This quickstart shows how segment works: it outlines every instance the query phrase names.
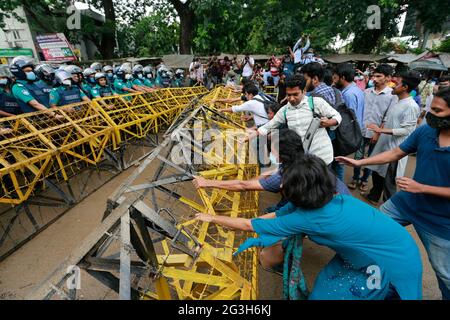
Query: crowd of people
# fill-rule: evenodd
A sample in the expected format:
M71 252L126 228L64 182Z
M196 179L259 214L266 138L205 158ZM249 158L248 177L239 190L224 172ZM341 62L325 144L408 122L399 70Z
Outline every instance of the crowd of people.
M233 105L218 110L225 113L242 113L242 120L249 122L247 140L266 138L272 142L266 146L270 154L270 162L277 168L249 181L234 180L218 181L195 176L194 185L198 188L218 188L237 192L251 190L281 193L281 200L255 219L233 218L199 212L195 218L234 229L255 232L259 237L248 239L239 249L238 253L253 246L264 247L260 252L260 262L263 268L282 273L286 284L285 297L291 299L306 297L313 299L422 299L422 264L417 244L404 226L413 225L424 247L437 278L443 299L450 298L450 78L426 79L416 71L397 72L388 64L379 64L361 72L351 63L338 64L331 69L311 50L309 37L302 37L282 60L272 56L263 69L249 54L243 60L213 57L205 67L196 56L189 67L189 84L211 87L223 83L242 93L240 98L214 101ZM158 87L177 86L172 82L182 77L182 70L174 73L162 64L155 72L152 66L124 65L116 68L95 63L84 70L74 65L54 69L47 64L35 66L29 58L17 57L9 67L0 68L0 116L8 116L40 110L51 111L53 107L119 94L150 92ZM337 254L320 272L310 293L306 290L300 262L303 237L334 250ZM406 164L410 155L416 156L416 166L413 178L405 177ZM264 85L278 87L277 100L263 92ZM351 181L345 181L345 166L353 167ZM370 270L379 270L373 286ZM353 197L358 191L366 201Z
M216 56L212 56L207 63L203 64L198 56L194 58L189 67L189 76L191 85L204 85L211 90L216 84L237 85L248 80L252 80L260 88L277 86L281 79L291 76L300 67L312 62L325 63L320 57L311 47L309 36L302 36L292 48L288 47L288 52L280 58L273 55L263 64L257 62L249 53L245 53L241 60L235 55L231 60L227 55L220 59Z
M100 62L93 63L84 70L76 65L63 65L55 67L49 64L36 64L32 58L21 56L13 58L10 66L4 65L0 66L0 116L5 117L42 110L47 110L52 116L56 116L51 110L53 108L90 100L95 98L142 92L142 93L151 92L157 88L178 87L184 86L184 71L180 69L174 71L161 63L156 69L150 65L146 66L136 65L132 67L127 63L115 67L108 65L103 66ZM2 132L8 132L9 129L4 128Z
M260 260L262 267L275 272L282 272L286 298L308 297L312 299L422 299L422 265L417 244L403 226L413 225L428 255L429 260L436 275L443 299L450 300L450 92L449 77L444 76L432 82L415 71L396 72L390 64L380 64L362 72L349 63L340 64L330 69L319 62L308 61L297 66L293 75L285 77L285 96L277 102L267 97L253 77L245 77L236 89L244 93L240 99L216 100L233 105L219 110L225 112L242 113L242 120L249 121L248 141L268 136L271 162L277 169L264 172L260 177L246 181L237 180L215 181L198 176L193 180L196 188L218 188L237 192L251 190L280 193L282 200L270 207L256 219L233 218L205 213L197 213L197 219L238 230L255 232L259 237L249 239L239 248L238 253L253 246L261 247ZM334 250L337 254L317 276L312 292L307 292L299 261L303 237ZM413 178L405 177L406 162L411 155L416 156L416 166ZM378 286L370 286L370 270L374 270L373 265L379 269ZM358 133L360 139L341 141L347 139L343 132L351 129ZM353 151L343 155L338 147L344 143L353 143ZM352 180L344 181L344 166L354 167ZM361 193L363 201L353 196L350 190ZM423 95L424 90L429 90L429 95Z

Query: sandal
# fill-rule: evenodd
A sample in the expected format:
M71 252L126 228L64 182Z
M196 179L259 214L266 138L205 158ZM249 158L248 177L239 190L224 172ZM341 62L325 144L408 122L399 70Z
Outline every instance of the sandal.
M368 190L368 182L362 182L360 186L360 191L363 192L367 192Z
M349 189L353 189L352 190L356 189L358 182L357 180L352 180L352 182L347 185Z

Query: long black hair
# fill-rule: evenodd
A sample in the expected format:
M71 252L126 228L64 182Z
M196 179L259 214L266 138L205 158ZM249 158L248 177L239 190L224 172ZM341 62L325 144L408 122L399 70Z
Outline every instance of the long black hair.
M282 163L283 167L289 165L295 161L295 159L304 155L304 150L302 140L300 136L294 131L287 128L283 128L278 130L273 130L271 135L271 139L272 143L278 143L277 150L279 157L280 163Z
M298 158L293 162L288 165L283 167L282 182L282 190L283 196L297 207L305 209L315 209L323 207L332 200L336 188L335 184L336 180L329 172L327 167L324 161L316 156L310 154L306 154Z

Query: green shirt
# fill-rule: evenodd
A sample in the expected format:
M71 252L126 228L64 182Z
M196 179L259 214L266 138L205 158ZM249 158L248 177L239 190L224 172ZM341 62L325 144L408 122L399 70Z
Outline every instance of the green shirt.
M35 100L35 99L28 89L23 85L27 82L23 80L16 80L16 82L12 87L12 93L15 98L25 103L29 103L30 101Z
M91 89L91 94L93 98L96 98L101 97L101 89L102 89L100 85L97 85ZM116 92L111 88L110 87L111 93L111 95L116 95Z
M144 85L148 87L154 87L154 85L155 85L153 81L149 79L144 79Z
M131 81L132 85L141 86L143 86L144 85L142 81L139 79L134 79Z
M130 82L129 81L125 81L121 79L117 79L114 81L114 85L115 91L119 94L125 94L130 93L122 89L126 88L132 88L132 86Z

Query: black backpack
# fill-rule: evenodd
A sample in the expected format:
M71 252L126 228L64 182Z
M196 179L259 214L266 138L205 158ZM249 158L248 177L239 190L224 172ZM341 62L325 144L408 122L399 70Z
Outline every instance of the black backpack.
M360 147L363 138L361 130L355 114L353 110L347 107L341 97L339 90L333 87L335 93L336 101L335 105L330 104L330 102L321 95L314 95L321 97L337 110L340 114L342 118L341 123L335 131L336 137L333 141L334 156L346 156L351 154L357 151Z

